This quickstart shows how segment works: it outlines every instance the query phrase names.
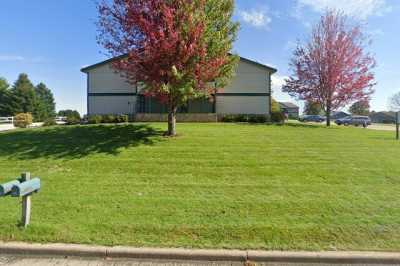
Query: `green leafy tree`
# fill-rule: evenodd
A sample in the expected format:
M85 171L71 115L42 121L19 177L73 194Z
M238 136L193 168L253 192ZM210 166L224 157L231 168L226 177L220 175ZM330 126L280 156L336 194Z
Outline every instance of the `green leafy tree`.
M391 111L399 112L400 110L400 92L399 92L395 94L389 99L389 107Z
M280 112L281 110L279 102L277 102L273 97L271 100L271 110L273 113Z
M29 79L27 74L20 74L17 80L11 89L12 97L11 98L13 109L13 114L22 113L34 113L35 109L35 88Z
M305 105L304 114L309 115L320 115L324 113L324 112L321 106L318 102L308 101L306 101Z
M47 87L44 83L39 83L35 88L35 98L36 96L34 115L35 121L44 121L47 119L52 118L56 115L55 108L55 104L54 97L52 93Z
M12 97L9 87L9 85L5 79L1 78L0 79L0 116L9 116L13 115L13 109L11 105L11 95Z
M354 115L361 115L365 116L369 115L370 111L370 105L368 101L358 101L351 105L350 109L349 107L349 112Z
M80 113L78 111L74 110L66 109L68 110L60 110L57 115L63 117L73 117L79 119L81 118Z
M140 83L144 85L143 91L147 97L154 97L168 106L168 136L176 136L176 115L178 108L186 104L189 99L209 97L215 93L218 88L223 88L234 74L239 58L230 54L239 25L231 21L234 10L234 0L171 0L167 1L161 0L112 0L99 3L98 42L113 56L126 55L112 64L114 69L125 77L129 83L134 84Z
M2 78L0 78L0 91L7 90L9 87L9 85L6 79Z

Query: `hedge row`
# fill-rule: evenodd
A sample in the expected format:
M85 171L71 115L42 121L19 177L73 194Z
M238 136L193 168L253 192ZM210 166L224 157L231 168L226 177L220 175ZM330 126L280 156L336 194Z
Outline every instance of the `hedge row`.
M242 114L228 115L224 115L221 119L222 122L229 123L237 122L250 123L265 123L269 122L278 123L283 123L286 119L284 114L280 112L274 112L270 115L272 116L262 115L250 115Z
M269 116L266 115L248 114L222 115L224 116L220 117L220 121L228 123L236 122L251 123L266 123L270 122L275 123L283 123L286 118L284 114L280 112L274 112ZM130 121L128 115L92 115L87 117L87 123L90 124L113 123L125 123ZM72 116L67 118L67 124L71 125L78 124L81 122L78 118Z
M88 117L88 123L91 124L110 123L125 123L129 122L129 118L128 115L92 115Z

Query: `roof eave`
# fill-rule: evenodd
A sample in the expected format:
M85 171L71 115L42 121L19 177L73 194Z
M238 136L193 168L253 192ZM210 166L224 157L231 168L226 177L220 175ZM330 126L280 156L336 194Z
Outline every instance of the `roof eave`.
M267 69L273 74L277 72L277 69L274 68L264 64L260 63L256 61L252 60L239 56L241 61L244 61L252 64L257 65L259 66Z
M86 73L95 68L112 62L116 60L120 59L126 56L126 54L122 55L108 59L98 63L85 67L81 69L81 72ZM273 74L277 72L277 69L261 63L239 56L240 60L243 61L268 69L271 74Z
M83 68L82 67L81 72L86 73L87 73L91 70L95 68L100 66L105 65L114 61L120 59L127 56L126 55L126 54L118 56L117 56L100 62Z

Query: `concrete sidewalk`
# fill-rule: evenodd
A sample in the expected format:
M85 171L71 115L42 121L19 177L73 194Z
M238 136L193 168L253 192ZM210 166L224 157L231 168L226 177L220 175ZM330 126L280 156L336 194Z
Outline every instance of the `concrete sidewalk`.
M117 259L75 258L77 257L70 258L52 257L54 258L46 257L30 257L10 256L0 257L0 266L7 266L5 265L16 266L70 266L68 265L75 266L165 266L201 266L205 265L222 266L243 266L243 263L235 262L237 263L225 262L216 262L174 261L143 260L123 259Z
M400 265L400 253L380 252L294 252L272 251L230 250L210 250L188 249L169 249L147 248L115 247L94 246L82 245L50 244L3 243L0 242L0 255L35 256L55 257L59 256L68 257L91 258L123 259L144 260L192 261L209 262L217 262L244 263L247 261L258 263L299 263L352 264L387 264Z
M14 126L11 124L0 124L0 131L5 131L14 129Z
M16 129L13 124L0 124L0 132L2 131L6 131ZM29 127L30 128L35 128L42 127L44 123L42 122L34 122L36 123L32 123Z
M70 258L52 257L31 257L9 256L0 256L0 266L68 266L209 266L207 265L214 266L307 266L339 266L352 265L350 264L329 264L307 263L297 263L275 262L248 263L240 262L217 262L205 261L201 262L197 261L171 261L149 260L121 259L114 259L78 258L74 257ZM381 265L389 266L397 264L357 264L357 266L368 265L368 266Z

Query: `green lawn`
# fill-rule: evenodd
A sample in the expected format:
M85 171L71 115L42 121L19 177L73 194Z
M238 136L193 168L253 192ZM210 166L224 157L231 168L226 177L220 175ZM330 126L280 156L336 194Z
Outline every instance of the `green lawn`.
M13 198L0 198L0 240L15 241L83 243L113 245L172 247L233 248L303 250L400 250L400 142L395 141L393 132L366 130L358 128L347 128L292 125L278 126L226 124L178 124L179 138L161 137L166 124L130 124L126 125L59 127L15 131L0 133L0 182L7 181L26 169L42 179L43 190L33 197L32 225L25 231L17 227L20 214L20 200Z

